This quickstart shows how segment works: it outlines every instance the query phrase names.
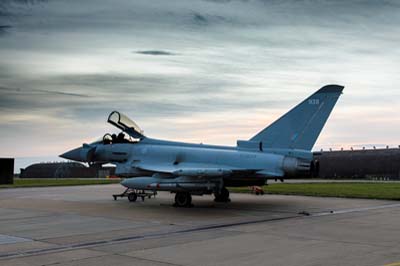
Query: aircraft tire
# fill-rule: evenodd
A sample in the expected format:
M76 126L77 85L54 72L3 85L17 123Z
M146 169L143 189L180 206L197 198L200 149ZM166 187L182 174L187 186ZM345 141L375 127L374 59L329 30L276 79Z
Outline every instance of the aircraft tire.
M128 196L128 200L131 202L135 202L137 199L137 194L135 193L129 193Z
M174 206L179 207L190 207L192 204L192 197L190 193L186 192L177 192L175 196L175 202Z
M229 194L229 190L224 187L223 187L220 192L221 193L216 193L214 194L215 196L215 200L213 201L218 202L230 202Z

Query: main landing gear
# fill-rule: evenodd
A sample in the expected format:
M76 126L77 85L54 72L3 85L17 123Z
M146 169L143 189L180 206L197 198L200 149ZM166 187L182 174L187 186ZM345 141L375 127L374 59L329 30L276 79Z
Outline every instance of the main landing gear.
M175 202L174 207L191 207L192 205L192 197L190 193L188 192L177 192L175 196Z
M231 201L229 197L229 192L224 186L219 193L214 193L215 197L214 201L217 202L229 202Z

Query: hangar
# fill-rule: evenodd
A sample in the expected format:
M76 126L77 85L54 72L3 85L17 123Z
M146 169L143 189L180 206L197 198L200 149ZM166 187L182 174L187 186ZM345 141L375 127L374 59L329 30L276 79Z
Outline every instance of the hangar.
M400 148L386 148L384 149L373 149L351 150L327 151L318 152L314 153L314 162L319 164L319 170L318 177L330 179L332 178L377 179L400 179Z
M104 178L114 174L114 167L110 167L94 166L88 167L82 163L72 162L52 162L50 163L41 163L33 164L29 166L24 169L21 169L20 178Z

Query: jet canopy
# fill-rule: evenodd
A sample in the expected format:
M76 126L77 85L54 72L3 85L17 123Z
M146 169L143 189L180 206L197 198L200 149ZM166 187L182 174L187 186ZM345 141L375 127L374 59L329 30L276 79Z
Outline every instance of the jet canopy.
M126 116L117 111L114 111L109 115L108 119L108 123L109 123L115 126L125 132L132 137L137 139L141 139L144 138L143 132L137 124Z

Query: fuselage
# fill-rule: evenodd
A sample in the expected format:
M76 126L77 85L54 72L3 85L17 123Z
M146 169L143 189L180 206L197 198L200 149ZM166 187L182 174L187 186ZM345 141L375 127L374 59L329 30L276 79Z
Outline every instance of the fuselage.
M299 163L309 161L310 153L305 151L301 155L302 159L291 156L287 153L293 153L293 150L287 151L268 150L264 151L247 149L241 149L237 147L187 143L150 139L143 139L142 141L133 143L97 144L95 155L97 161L111 162L117 164L116 174L120 176L130 177L143 176L151 176L155 173L169 173L173 172L175 176L183 175L188 175L188 170L191 175L200 176L212 176L213 172L220 170L226 183L240 186L250 184L264 184L267 178L281 177L295 171L300 167ZM145 166L151 166L149 170ZM178 171L187 171L181 173ZM180 170L183 168L187 170Z

